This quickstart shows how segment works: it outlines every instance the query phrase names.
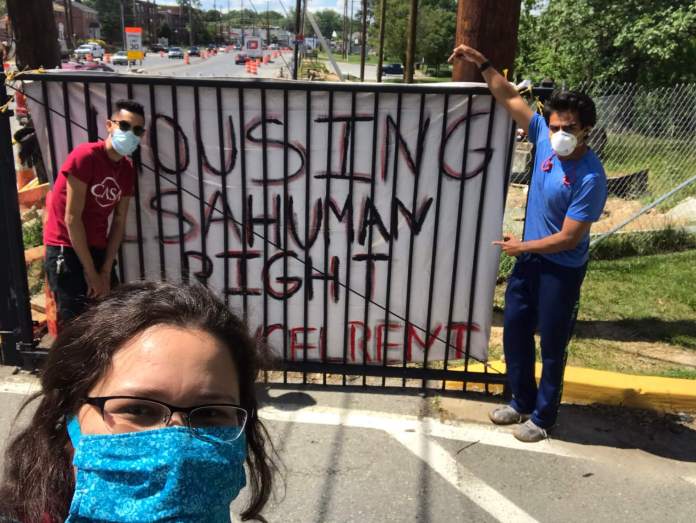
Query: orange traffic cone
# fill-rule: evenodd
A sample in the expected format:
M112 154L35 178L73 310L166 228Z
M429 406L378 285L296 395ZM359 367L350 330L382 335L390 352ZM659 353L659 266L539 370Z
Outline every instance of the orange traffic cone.
M184 53L184 64L186 64L186 65L190 64L190 57L188 52Z
M109 53L105 53L104 56L104 62L107 63L111 63L111 55Z
M163 58L164 58L165 54L165 52L164 51L160 51L160 57Z

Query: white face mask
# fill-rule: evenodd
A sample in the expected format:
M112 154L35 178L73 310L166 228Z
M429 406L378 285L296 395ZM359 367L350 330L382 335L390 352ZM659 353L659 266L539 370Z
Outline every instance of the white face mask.
M575 135L562 130L552 134L551 139L551 146L558 156L568 156L575 150L578 141Z

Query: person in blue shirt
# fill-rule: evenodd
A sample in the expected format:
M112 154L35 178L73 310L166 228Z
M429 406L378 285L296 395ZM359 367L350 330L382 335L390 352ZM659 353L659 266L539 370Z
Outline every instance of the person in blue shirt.
M484 55L469 46L459 45L452 53L450 60L463 59L476 64L497 102L504 106L535 147L535 159L530 183L523 240L509 234L494 243L508 255L517 257L506 291L505 300L503 344L512 399L510 405L494 409L488 416L494 423L503 425L518 424L513 434L521 441L534 442L547 438L547 430L555 424L561 397L567 347L574 325L578 300L589 257L589 234L592 223L600 219L607 197L606 175L599 159L587 144L588 136L596 121L596 107L588 95L572 91L555 91L544 107L544 116L535 113L507 80L493 68ZM535 330L540 334L542 371L539 387L535 380Z

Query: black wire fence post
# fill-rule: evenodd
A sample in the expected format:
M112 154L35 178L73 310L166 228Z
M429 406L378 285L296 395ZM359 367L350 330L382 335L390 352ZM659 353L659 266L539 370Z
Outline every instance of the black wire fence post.
M17 191L10 121L13 112L8 109L0 113L0 243L4 248L0 250L0 338L2 342L2 351L0 355L0 363L7 365L19 365L22 361L20 350L31 350L33 346L33 333L27 274L25 263L21 221ZM0 77L0 106L4 106L8 100L4 73Z

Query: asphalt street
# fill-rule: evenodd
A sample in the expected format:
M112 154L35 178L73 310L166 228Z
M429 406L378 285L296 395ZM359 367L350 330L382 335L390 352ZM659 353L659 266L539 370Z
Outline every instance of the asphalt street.
M121 65L117 66L111 65L117 72L125 73L130 70L132 74L150 74L183 77L189 76L198 77L278 78L282 69L287 78L292 52L286 52L274 59L271 63L259 66L257 75L247 73L244 65L235 65L235 58L238 52L221 52L208 58L191 57L189 64L185 64L183 59L171 59L155 54L148 54L141 64L133 65L129 67Z
M259 386L262 407L259 413L270 432L281 464L274 499L264 512L269 522L489 522L494 521L527 522L693 522L696 518L696 426L693 421L679 422L674 418L619 409L563 406L558 430L547 441L527 446L514 440L508 428L493 427L484 417L494 400L433 396L376 390L303 389L279 385ZM29 410L11 430L11 424L19 404L38 386L35 376L10 374L11 369L0 367L0 450L30 414ZM245 493L233 504L233 512L238 514L244 503Z

